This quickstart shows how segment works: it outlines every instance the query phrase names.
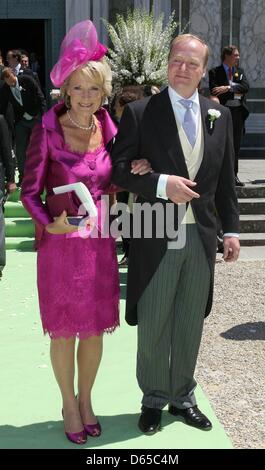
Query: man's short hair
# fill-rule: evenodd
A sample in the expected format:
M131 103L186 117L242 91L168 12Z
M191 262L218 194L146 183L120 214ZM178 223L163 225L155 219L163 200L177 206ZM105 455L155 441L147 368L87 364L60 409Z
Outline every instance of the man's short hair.
M182 34L177 36L171 41L170 48L168 58L169 60L172 52L172 50L176 43L183 41L194 39L202 43L202 44L205 48L205 59L204 66L208 65L207 64L210 52L209 46L206 43L203 39L198 36L191 34Z
M234 45L230 45L223 47L221 55L221 57L222 63L225 59L225 56L231 56L235 50L238 50L238 47Z
M11 68L9 67L5 67L2 72L2 77L0 77L4 80L10 78L11 76L15 76L15 75Z

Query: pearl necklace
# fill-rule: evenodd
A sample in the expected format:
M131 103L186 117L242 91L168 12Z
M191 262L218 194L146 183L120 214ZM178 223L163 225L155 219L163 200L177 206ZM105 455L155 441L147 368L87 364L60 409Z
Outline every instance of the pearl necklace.
M77 127L83 130L89 131L94 128L95 124L94 123L94 116L92 113L91 118L91 122L89 126L83 126L78 123L71 118L70 113L68 109L67 111L67 115L72 124Z

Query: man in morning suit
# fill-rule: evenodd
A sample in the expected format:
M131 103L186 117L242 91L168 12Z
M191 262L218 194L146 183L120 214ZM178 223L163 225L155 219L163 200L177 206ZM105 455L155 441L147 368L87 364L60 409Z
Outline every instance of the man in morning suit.
M238 170L238 162L242 135L244 127L244 123L248 116L249 112L246 103L246 95L249 89L249 85L243 69L238 66L239 58L240 58L238 49L236 46L230 45L223 48L221 56L222 64L214 68L209 71L209 87L212 95L218 97L220 103L229 108L232 116L233 126L233 133L235 157L235 164L234 168L235 174L235 182L237 186L244 186L237 176Z
M5 240L5 232L4 211L4 207L5 197L6 193L11 193L16 190L15 177L15 171L14 160L12 157L11 145L9 135L8 125L4 116L0 114L0 278L1 280L3 270L6 263Z
M130 325L138 325L137 379L143 394L142 409L138 425L142 432L152 434L160 429L162 410L168 403L170 414L182 416L187 424L206 430L212 429L211 422L197 407L194 391L196 384L194 373L202 332L204 317L209 314L212 302L214 269L216 249L216 207L222 221L224 232L224 260L235 261L239 254L239 218L233 171L233 149L231 116L228 109L199 95L197 88L206 68L208 56L208 47L200 38L186 33L174 39L169 53L168 72L169 87L158 94L126 106L120 123L118 135L112 151L113 167L113 181L121 187L137 194L139 204L162 204L164 209L174 208L174 218L177 222L179 204L184 205L185 217L179 220L186 231L186 243L178 249L174 249L167 236L146 238L142 236L132 239L128 271L126 319ZM145 156L149 161L154 172L143 176L138 176L131 173L130 161ZM218 116L212 126L209 108L216 108Z
M0 91L0 113L5 114L9 103L11 103L14 111L15 123L15 133L16 155L19 173L19 180L18 185L20 186L23 178L26 153L32 129L45 110L46 104L44 96L36 81L32 77L25 73L19 74L17 77L10 68L5 68L2 73L2 78L5 82Z

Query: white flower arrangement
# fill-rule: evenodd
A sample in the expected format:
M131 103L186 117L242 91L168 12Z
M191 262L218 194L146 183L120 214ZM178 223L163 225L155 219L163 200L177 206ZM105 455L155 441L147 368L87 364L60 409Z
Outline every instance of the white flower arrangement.
M213 129L213 127L215 120L219 118L221 116L221 112L215 109L209 109L208 111L208 115L210 123L210 129Z
M107 59L112 70L114 87L118 88L125 85L155 85L160 86L167 81L167 63L169 47L172 38L178 24L174 20L174 12L172 13L166 26L163 29L163 13L157 18L154 17L154 13L149 13L144 9L134 9L132 12L128 11L126 18L118 14L116 17L116 23L113 27L110 23L103 19L105 25L113 45L109 50Z

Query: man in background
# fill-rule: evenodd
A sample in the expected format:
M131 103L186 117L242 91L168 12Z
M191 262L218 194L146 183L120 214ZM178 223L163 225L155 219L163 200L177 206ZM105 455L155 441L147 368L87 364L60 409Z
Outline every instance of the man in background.
M6 113L8 106L11 102L14 111L15 125L15 135L16 155L19 173L19 180L18 185L20 186L23 178L24 170L24 165L26 157L26 152L32 129L45 110L46 104L44 96L36 81L32 77L25 73L19 74L17 77L10 68L5 68L2 73L2 78L5 82L0 91L0 111L3 115Z
M16 190L15 177L15 170L14 159L12 158L11 145L9 134L8 126L4 116L0 114L0 279L2 276L2 272L6 263L5 244L5 236L4 211L4 207L5 195L13 192Z
M246 95L249 89L249 85L243 69L238 66L240 56L238 48L234 45L224 46L221 54L222 64L214 68L209 71L209 86L211 95L219 99L220 104L228 107L231 113L233 125L233 133L235 157L235 163L234 167L235 175L235 184L238 186L244 186L244 183L241 182L238 177L238 163L240 150L240 146L245 122L249 114L249 113L246 103Z

